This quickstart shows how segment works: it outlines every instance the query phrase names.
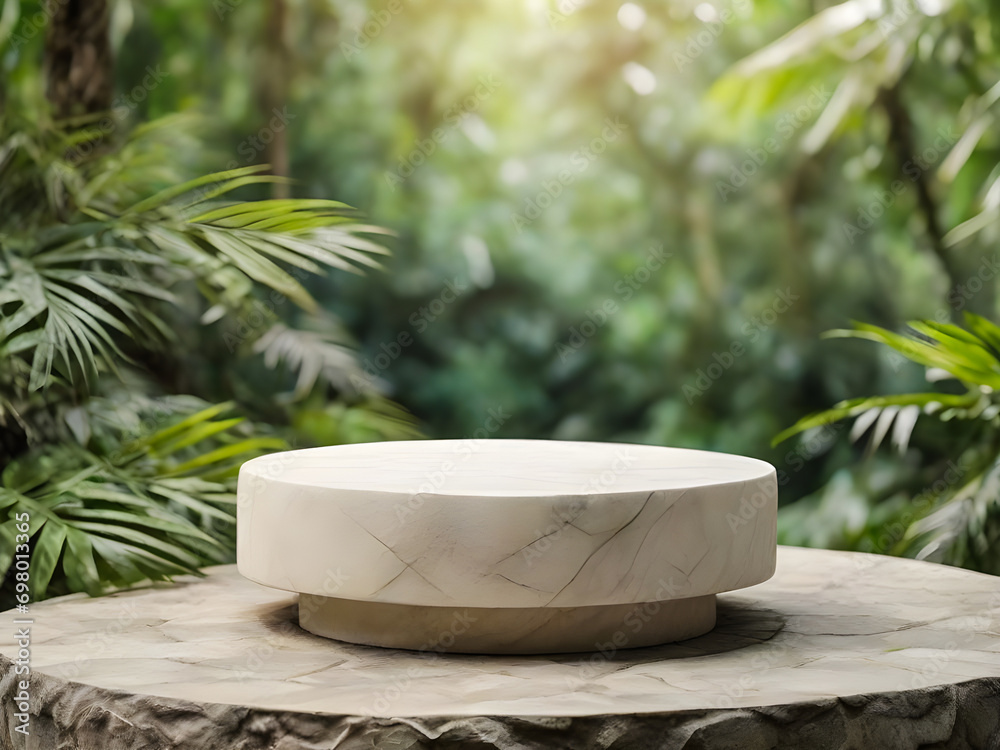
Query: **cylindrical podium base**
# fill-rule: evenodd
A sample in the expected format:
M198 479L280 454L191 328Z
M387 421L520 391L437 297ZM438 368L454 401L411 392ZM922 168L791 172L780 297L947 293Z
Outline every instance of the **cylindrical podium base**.
M302 628L320 636L363 645L447 653L503 654L532 654L604 651L658 645L696 637L711 631L716 621L716 595L632 604L562 608L460 608L391 604L301 594L299 600L299 622Z

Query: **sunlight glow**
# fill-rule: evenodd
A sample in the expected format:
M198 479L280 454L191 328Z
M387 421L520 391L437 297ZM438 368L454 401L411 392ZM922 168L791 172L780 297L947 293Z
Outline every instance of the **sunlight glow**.
M719 16L718 12L714 6L706 2L703 2L696 6L693 12L696 18L705 23L710 23L718 20Z
M622 69L623 77L630 87L639 95L647 95L653 92L656 87L656 77L649 69L642 65L634 62L628 62Z
M944 11L945 7L943 0L917 0L917 5L924 14L931 17L939 15Z
M642 27L646 20L647 15L645 11L642 7L631 2L626 2L619 9L617 15L618 20L622 27L631 31L637 31Z
M529 172L524 162L519 159L512 158L508 158L501 163L500 172L501 179L507 184L513 185L523 182L528 176Z

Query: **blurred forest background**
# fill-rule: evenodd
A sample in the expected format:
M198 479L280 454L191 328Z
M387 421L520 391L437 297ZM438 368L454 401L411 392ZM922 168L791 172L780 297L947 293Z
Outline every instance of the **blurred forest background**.
M184 277L168 283L183 301L161 317L180 340L137 364L130 387L191 424L215 424L228 409L239 417L172 447L189 451L210 436L230 460L263 449L402 437L517 437L636 442L734 452L771 461L780 472L782 542L915 555L1000 573L996 380L1000 378L996 293L1000 155L995 104L1000 95L1000 6L987 0L674 0L655 2L588 0L258 0L108 0L106 21L113 58L114 152L102 162L141 164L151 192L211 171L239 181L263 163L292 183L245 180L237 194L248 200L336 199L396 236L375 235L352 223L342 245L349 268L297 277L317 306L268 291L268 273L199 297L184 294ZM26 130L62 127L45 116L47 9L37 3L6 0L1 17L5 182L11 179L11 138ZM129 525L114 514L131 480L105 473L101 492L69 493L36 471L35 481L5 475L8 509L34 493L71 508L46 548L72 579L65 554L83 554L79 522ZM172 485L150 502L179 504L172 521L224 538L227 469L211 477L219 486ZM150 538L120 537L138 570L111 562L122 548L93 547L96 578L129 581L153 574L138 549L188 568L181 556L156 551L177 529L146 524ZM50 413L70 421L8 451L22 471L40 443L73 442L98 455L78 394ZM877 328L859 332L889 345L820 335L858 321L896 331L921 318L930 322L897 340ZM846 400L881 395L891 398L848 403L835 415L857 421L815 420L791 440L771 441L800 418ZM154 450L177 431L142 449L169 479L201 477L205 464L172 463ZM943 396L892 400L891 395L929 391ZM8 320L20 308L0 296ZM26 226L3 215L5 232ZM87 395L112 399L119 386ZM199 563L217 559L192 547ZM81 578L67 588L95 589ZM191 492L206 505L184 504Z

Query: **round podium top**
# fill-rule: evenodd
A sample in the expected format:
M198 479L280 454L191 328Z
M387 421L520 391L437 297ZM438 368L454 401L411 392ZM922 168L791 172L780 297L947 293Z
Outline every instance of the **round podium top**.
M467 439L384 442L323 447L263 456L247 462L240 473L271 478L286 483L346 490L494 497L624 493L695 487L741 482L766 477L774 471L769 464L755 459L713 452L643 445L541 440Z
M717 453L640 445L526 440L457 440L369 443L278 453L248 461L240 471L237 514L237 563L242 574L259 583L301 593L361 601L436 607L555 608L625 604L701 596L758 584L773 574L776 543L777 486L774 468L762 461Z

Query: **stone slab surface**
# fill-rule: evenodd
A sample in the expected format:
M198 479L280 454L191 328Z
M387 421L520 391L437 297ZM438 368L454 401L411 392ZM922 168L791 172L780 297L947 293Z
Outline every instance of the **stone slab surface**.
M91 600L76 595L32 606L32 736L26 745L13 735L13 646L0 638L0 747L69 750L88 748L291 750L376 747L555 748L992 748L1000 748L1000 579L932 564L850 553L780 548L776 575L759 586L719 596L718 625L710 634L678 644L628 650L629 635L642 627L642 609L622 621L620 644L599 644L596 653L554 656L470 656L398 651L340 643L305 633L296 624L295 596L246 581L230 566L210 570L208 577ZM12 613L2 614L0 627L13 633Z

